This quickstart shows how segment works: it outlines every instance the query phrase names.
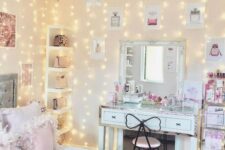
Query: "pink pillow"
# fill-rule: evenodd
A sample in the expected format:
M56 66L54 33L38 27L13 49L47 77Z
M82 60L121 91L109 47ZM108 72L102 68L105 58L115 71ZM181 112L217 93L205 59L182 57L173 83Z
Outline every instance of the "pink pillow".
M40 126L39 128L34 129L30 137L33 139L30 141L33 141L33 150L54 150L55 148L54 149L55 145L55 142L54 131L50 123L45 124L44 126Z
M8 131L11 132L22 132L23 126L25 123L33 119L33 118L41 115L41 106L36 102L34 102L29 105L23 107L17 108L12 108L4 109L3 113L2 111L3 119L3 128L7 127Z
M10 146L1 146L0 144L0 150L10 150Z

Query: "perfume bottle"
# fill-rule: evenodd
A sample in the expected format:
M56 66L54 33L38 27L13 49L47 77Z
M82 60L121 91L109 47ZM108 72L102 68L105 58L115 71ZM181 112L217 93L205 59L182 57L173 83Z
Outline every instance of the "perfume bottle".
M193 23L199 23L200 21L200 10L197 9L197 8L193 8L195 9L191 10L190 15L190 22Z
M118 12L113 12L113 16L111 18L111 26L114 27L119 27L120 25L120 16L118 16Z
M147 22L148 25L151 26L156 26L158 24L157 13L155 12L149 12L149 16Z
M58 102L57 98L54 98L53 101L53 110L57 110L58 108Z
M213 44L211 49L210 54L212 56L220 56L218 55L222 56L221 52L219 48L218 44Z

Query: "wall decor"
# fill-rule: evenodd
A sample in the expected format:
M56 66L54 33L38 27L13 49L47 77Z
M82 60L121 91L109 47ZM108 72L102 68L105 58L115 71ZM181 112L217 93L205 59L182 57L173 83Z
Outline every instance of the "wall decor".
M86 5L89 6L96 6L101 4L101 0L86 0Z
M206 43L206 60L209 61L217 61L224 60L225 56L224 58L225 53L224 55L225 49L225 39L223 38L210 38L212 39L208 39Z
M21 82L23 86L31 86L32 84L33 69L33 64L22 64L21 67Z
M16 43L15 45L16 37L16 16L14 15L2 12L0 12L0 47L15 47Z
M91 58L96 59L103 59L105 56L105 39L99 38L97 38L92 41L91 52Z
M200 28L204 27L204 19L205 9L205 5L201 3L192 3L188 5L187 8L186 13L187 11L186 16L186 24L188 28Z
M190 81L186 80L184 83L184 97L185 99L198 100L202 100L203 96L202 95L203 91L202 93L202 82L196 81Z
M160 7L158 6L149 6L151 7L146 7L145 14L145 26L149 29L159 29L160 27Z
M225 133L223 131L213 130L205 130L205 134L204 132L205 138L205 148L203 149L208 150L223 150L222 146L224 146L223 142L225 135Z
M17 103L17 84L18 86L17 82L18 76L17 74L6 74L4 75L0 75L0 108L5 108L16 107Z
M174 46L170 46L165 48L166 54L166 59L167 57L166 61L167 65L166 63L167 67L167 71L170 72L176 72L176 63L177 65L176 60L173 59L176 57L177 53L177 48Z
M121 8L115 8L117 7L109 9L109 11L108 16L109 14L108 21L109 19L108 23L109 29L114 30L121 29L121 28L123 24L123 12Z

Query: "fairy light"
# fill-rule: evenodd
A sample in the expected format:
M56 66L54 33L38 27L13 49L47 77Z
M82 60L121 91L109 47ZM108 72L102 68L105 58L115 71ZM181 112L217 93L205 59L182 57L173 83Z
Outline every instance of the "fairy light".
M168 2L166 1L163 2L163 7L166 8L168 7Z
M38 8L37 1L33 1L25 5L31 10L32 19L31 19L33 26L30 31L32 36L26 36L26 40L24 32L30 27L26 24L27 14L27 9L18 16L24 21L18 24L18 32L16 37L19 41L17 46L22 50L18 52L22 59L17 62L20 66L23 62L29 63L35 62L34 58L45 57L45 50L42 48L36 52L31 52L32 50L36 50L37 45L36 42L37 39L42 41L46 41L46 26L50 23L58 23L64 19L60 16L62 12L59 12L62 6L58 3L54 3L53 6L49 7L51 2L48 0L43 1L45 6ZM87 20L84 26L88 27L87 34L81 37L81 40L72 41L74 49L83 51L86 54L90 49L93 36L100 36L106 38L112 38L108 32L106 22L108 23L109 19L107 15L109 3L103 2L102 6L98 7L101 15L105 24L96 29L93 27L93 23L99 14L97 10L96 13L92 7L87 7L85 11L86 11ZM80 138L86 147L89 143L85 129L88 129L89 117L93 115L89 101L90 97L95 97L95 90L91 87L91 83L79 81L79 77L72 79L72 83L77 89L78 85L86 88L87 90L85 97L81 96L80 100L86 105L81 108L85 110L82 117L82 121L78 127L71 130L71 134L76 135L68 140L72 141L76 137ZM141 29L134 33L129 31L130 20L133 16L133 12L128 10L131 9L131 3L127 1L124 5L125 9L123 18L124 22L122 25L125 29L120 31L122 38L143 40L146 36L147 33L144 33ZM104 75L104 79L101 84L102 89L98 89L101 93L97 95L98 103L103 103L107 100L105 98L107 94L107 87L112 85L110 82L113 75L111 77L107 69L111 67L107 64L112 62L111 57L100 62L97 69L100 69ZM71 26L76 33L80 34L82 25L82 20L78 21L77 16L75 16L77 10L75 5L70 5L68 11L69 16L72 21L72 25ZM92 80L96 79L98 74L93 71L92 61L85 57L79 64L85 67L88 72L85 77ZM160 35L164 38L171 37L182 37L184 29L178 28L174 28L176 29L166 32L163 30ZM137 1L136 6L132 6L133 7L139 8L137 12L139 21L145 22L145 16L144 11L145 5L143 0ZM19 93L18 100L20 106L24 101L24 96L29 96L30 95L35 98L35 94L36 87L32 84L25 93ZM43 88L45 81L45 76L34 76L35 81L39 79L41 81L37 84L38 88ZM205 64L204 51L200 51L195 54L196 58L199 58L199 63ZM2 69L4 63L9 57L8 52L4 52L1 57L0 66ZM186 17L180 13L179 18L180 25L186 25ZM178 9L184 9L186 6L186 1L179 1ZM170 4L168 0L165 0L161 3L164 8L170 8ZM8 11L8 3L3 1L2 10L4 11ZM222 13L220 17L221 21L225 20L225 13ZM209 24L205 24L206 29L212 28ZM40 94L39 98L44 99L45 94ZM192 58L187 58L187 63L192 62ZM219 65L220 69L225 69L225 66ZM205 4L208 0L199 0ZM20 0L16 0L17 3L24 3ZM69 101L68 105L71 106L73 102ZM75 63L72 68L76 68L77 64ZM70 75L74 77L73 72L70 72ZM72 115L69 115L69 119L72 120ZM164 29L162 24L159 29ZM208 18L207 14L205 14L204 18ZM205 33L204 37L206 38L208 33ZM66 125L72 126L71 122ZM74 34L75 39L78 37ZM43 60L42 65L46 62ZM166 14L164 18L167 18ZM22 88L26 90L26 87ZM161 18L163 21L164 17ZM224 35L225 33L220 33ZM204 69L203 73L205 73Z

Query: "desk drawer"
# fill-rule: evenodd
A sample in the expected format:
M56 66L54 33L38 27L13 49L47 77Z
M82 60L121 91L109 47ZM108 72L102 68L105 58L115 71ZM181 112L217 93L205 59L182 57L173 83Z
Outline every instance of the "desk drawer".
M179 131L180 130L187 131L191 130L191 120L182 119L174 118L167 118L166 121L166 128L171 129L175 129Z
M124 113L120 112L115 112L108 110L106 110L102 112L102 123L110 123L114 124L115 123L123 124L124 126L125 122L125 118Z

